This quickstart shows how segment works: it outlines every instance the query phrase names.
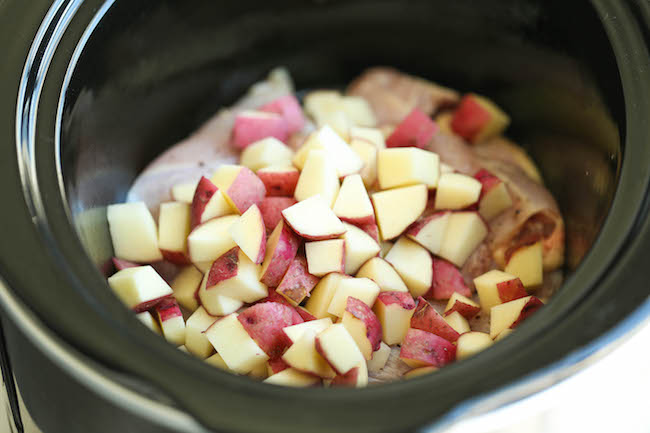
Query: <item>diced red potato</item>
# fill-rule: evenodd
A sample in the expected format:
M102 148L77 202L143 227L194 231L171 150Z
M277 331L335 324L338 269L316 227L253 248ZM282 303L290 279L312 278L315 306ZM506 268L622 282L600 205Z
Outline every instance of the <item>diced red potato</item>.
M479 313L481 309L480 305L476 303L470 299L455 291L450 298L445 309L445 317L453 313L453 312L457 312L466 319L471 319Z
M347 300L345 311L343 314L341 323L345 326L346 329L354 339L366 360L371 360L373 352L379 349L382 338L382 327L377 317L367 304L355 298L350 296Z
M266 190L263 183L249 168L237 165L221 165L210 180L223 192L224 196L233 209L235 209L239 214L243 214L248 208L254 204L258 205L262 202L266 195Z
M155 311L163 333L163 335L167 341L178 346L185 344L186 325L180 308L175 299L170 297L158 303L155 307Z
M259 206L259 208L267 230L273 230L279 222L283 220L282 213L283 211L297 203L297 201L292 197L266 197Z
M279 303L271 302L266 302L257 304L247 308L240 313L237 318L244 328L253 339L271 359L276 359L282 355L291 342L283 331L282 328L304 322L297 312L293 308Z
M183 268L170 284L170 285L173 290L173 296L183 308L193 312L199 307L199 288L204 277L202 273L194 265L190 265Z
M472 356L489 347L493 344L493 341L489 334L478 332L469 332L460 336L457 342L457 359L460 360L465 359Z
M482 168L474 177L482 184L481 193L479 199L479 205L478 210L482 217L488 221L497 216L508 208L512 206L513 202L507 187L505 183L488 171Z
M450 124L453 131L470 142L474 143L479 142L497 135L501 134L508 125L510 121L509 117L491 101L486 98L473 94L467 94L461 100L454 114Z
M490 337L495 338L504 330L510 328L514 328L544 305L539 299L533 296L518 299L492 307L490 314Z
M466 209L474 204L478 203L482 188L481 182L472 177L458 173L447 173L440 176L436 190L435 201L435 209L440 210L457 210Z
M359 371L359 367L354 367L346 373L342 375L338 375L331 381L330 386L333 387L356 387L358 379Z
M427 250L403 235L394 245L385 257L385 260L393 266L400 276L408 288L411 294L416 297L432 291L433 274L434 270L433 259Z
M505 281L497 283L497 290L502 303L504 303L521 298L528 296L523 284L519 278L514 279Z
M308 265L308 269L309 273L315 276L320 277L332 272L345 272L346 256L346 243L344 239L333 239L329 240L309 242L305 243L305 252Z
M187 238L191 229L191 212L190 205L184 203L170 202L161 203L160 208L158 226L158 246L165 260L178 265L186 265L190 263L187 245Z
M451 262L457 266L462 267L475 250L481 245L488 235L488 228L485 222L477 212L469 211L463 211L459 212L454 212L450 215L441 247L438 255L443 258Z
M343 224L330 208L328 204L324 199L317 195L304 200L282 211L282 215L289 226L300 236L306 239L313 240L322 240L333 239L338 237L345 233L345 228Z
M373 309L382 327L382 337L384 342L389 345L400 344L403 340L410 326L410 322L415 310L416 305L411 295L407 292L381 292L378 296Z
M421 218L412 224L408 229L406 235L411 239L417 242L428 250L433 254L438 254L440 251L451 212L445 211L440 211Z
M463 276L455 266L447 261L433 257L433 275L431 289L425 296L437 300L445 300L450 298L455 292L467 297L471 296L471 291L465 284Z
M197 186L197 182L183 182L185 183L180 183L173 186L170 191L171 199L175 201L191 204L192 203L195 192Z
M273 137L267 137L251 144L240 154L240 164L255 172L266 167L275 166L290 166L293 156L293 152L287 145Z
M266 242L266 228L260 211L257 205L252 205L247 211L242 214L240 218L231 225L229 229L229 233L234 241L247 256L250 260L256 264L261 264L265 256Z
M210 315L203 307L199 307L186 321L185 347L189 352L202 359L206 359L214 353L214 349L205 335L205 330L213 324L218 318L218 317Z
M371 280L366 278L343 278L338 281L338 285L329 305L327 312L335 316L342 317L346 308L348 298L353 297L363 302L368 306L372 306L375 302L380 292L379 286Z
M365 262L374 257L380 252L380 246L373 238L361 229L353 225L346 223L342 223L346 231L342 237L344 241L345 252L344 257L345 262L344 271L349 275L354 275Z
M372 223L368 224L364 224L356 226L358 227L370 236L373 240L379 244L380 242L379 229L377 224L375 223Z
M210 220L194 228L188 237L188 249L190 258L193 263L210 262L216 259L229 250L237 245L229 234L230 227L238 220L238 216L234 215L230 215Z
M289 166L270 166L257 171L258 178L264 183L268 197L293 197L300 176L300 172L296 168Z
M296 310L305 322L308 322L317 320L317 318L308 311L305 307L299 306L295 308L297 309Z
M382 239L387 240L393 239L399 236L414 222L420 217L426 207L428 196L426 184L417 185L404 187L373 193L371 197Z
M260 281L270 287L277 287L290 266L296 255L301 242L299 237L281 220L280 220L269 238L267 243L265 256L260 273Z
M452 343L441 337L431 333L417 329L409 329L401 346L400 357L405 363L414 368L426 366L443 367L456 359L456 347Z
M333 207L333 211L341 220L353 224L358 225L375 224L375 215L373 206L368 195L362 179L360 175L354 174L345 177Z
M214 298L221 297L226 297L249 303L262 299L268 295L268 290L266 286L259 281L260 267L256 265L242 252L240 248L235 247L220 257L213 263L207 276L206 287L200 289L199 294L202 304L206 307Z
M423 298L419 296L417 307L411 319L411 328L426 331L437 335L451 342L457 341L460 334L444 320L444 318Z
M367 261L359 270L356 275L358 278L369 278L378 284L382 292L389 292L393 291L400 292L408 292L408 289L395 269L390 264L380 257L374 257Z
M362 363L358 366L353 368L345 374L339 374L331 381L330 386L333 387L365 387L368 382L368 371L366 363Z
M114 257L111 260L116 270L119 271L123 269L127 269L129 268L142 266L140 264L125 260Z
M299 102L295 96L291 95L286 95L264 105L260 107L260 111L271 112L281 115L285 119L287 126L287 132L290 134L300 131L303 127L305 123L305 120L303 112Z
M313 150L323 150L329 155L336 166L338 177L344 177L348 175L358 173L363 166L363 161L335 131L330 126L325 125L310 135L302 146L294 156L293 163L298 169L302 170L309 154Z
M268 362L269 367L272 373L272 374L276 374L280 372L289 368L290 368L288 364L281 359L283 358L278 358L276 359L270 359Z
M366 363L362 354L353 338L342 324L334 324L329 327L317 335L316 340L316 350L330 365L338 375L347 373L352 369Z
M285 297L292 305L297 306L307 297L318 282L319 278L309 273L307 261L305 257L299 255L294 258L275 291Z
M434 121L420 110L415 107L397 126L391 135L386 140L386 145L388 148L395 147L413 147L424 148L428 142L438 129Z
M519 278L525 287L534 287L543 284L543 247L541 242L537 242L531 245L525 245L520 247L513 251L507 261L504 271Z
M399 148L390 148L378 150L377 158L377 178L379 186L382 190L393 188L421 184L425 184L431 190L435 189L438 183L440 172L439 168L440 166L438 154L414 147L401 147Z
M207 178L203 176L199 181L196 187L191 206L191 225L192 229L199 225L203 220L202 215L208 203L212 197L219 189Z
M232 134L233 144L240 149L244 149L253 143L268 137L274 137L283 142L286 142L289 136L287 120L280 114L251 110L242 112L236 116Z
M299 201L318 195L326 202L329 207L333 206L335 200L339 192L340 185L336 166L333 157L324 150L320 149L314 149L308 154L295 189L294 197Z
M307 330L296 340L293 343L283 355L282 358L290 367L304 373L311 374L326 379L333 379L336 375L328 363L316 350L316 331Z
M173 292L171 288L151 266L139 266L124 269L120 271L108 278L109 285L114 292L124 303L127 307L132 309L137 313L153 308L156 304L171 296Z
M158 232L155 220L143 202L124 203L109 205L106 212L113 247L115 256L125 260L141 263L150 263L158 261L163 258L158 246Z
M330 273L321 279L319 282L314 288L306 304L306 309L318 319L322 319L326 318L337 319L333 314L328 313L328 309L333 298L338 288L340 280L353 277L351 277L345 274L337 273Z
M280 372L272 375L263 381L264 383L274 385L290 387L296 387L300 388L305 387L318 387L322 385L322 379L313 375L301 372L293 368L288 368Z

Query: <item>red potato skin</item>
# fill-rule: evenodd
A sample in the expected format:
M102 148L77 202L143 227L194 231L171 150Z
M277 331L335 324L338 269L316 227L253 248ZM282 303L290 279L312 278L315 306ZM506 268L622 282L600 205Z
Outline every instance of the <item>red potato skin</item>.
M531 298L522 309L519 318L509 327L514 329L518 326L525 320L533 314L542 307L545 305L541 300L536 297L531 297Z
M452 308L445 312L444 315L447 316L451 314L456 311L462 316L466 319L469 320L475 316L480 312L480 307L476 307L462 302L458 300L456 300Z
M260 171L256 174L264 184L265 186L268 197L293 197L299 178L301 172L298 171L272 172Z
M266 197L259 206L260 211L265 225L268 230L273 230L282 219L282 211L295 204L298 202L292 197Z
M234 247L214 261L210 269L206 283L206 289L207 291L221 282L236 277L238 273L239 255L239 247Z
M493 188L502 182L499 178L495 176L486 169L482 169L474 175L475 179L481 182L482 186L481 193L479 199L479 201Z
M350 223L357 226L371 237L378 243L380 242L379 239L379 230L373 215L373 220L371 223L365 224L360 224Z
M121 259L114 257L111 260L117 272L118 271L134 267L138 267L142 265L136 263Z
M348 372L344 374L339 374L331 381L330 386L335 387L356 387L358 379L359 371L359 367L354 367Z
M286 142L289 136L287 121L283 116L279 115L271 117L258 118L254 117L250 117L245 114L241 114L236 117L232 133L232 139L233 143L237 149L243 150L251 144L264 138L270 137L274 137L283 142Z
M164 259L169 262L174 264L182 266L191 264L190 260L186 253L178 251L161 250L161 255L162 253Z
M300 238L285 224L283 223L283 227L277 244L272 254L270 264L260 279L260 281L270 287L277 287L281 282L283 277L289 268L296 255L301 242Z
M281 295L277 293L275 289L269 287L268 290L268 296L265 298L254 303L255 304L267 302L273 302L280 303L285 305L290 306L293 308L289 302Z
M398 304L402 309L409 310L416 308L415 302L410 293L406 292L381 292L378 296L376 302L380 302L387 306L394 304Z
M278 359L269 360L268 363L271 368L273 374L276 374L280 372L289 368L289 365L281 358L276 358Z
M497 284L497 288L500 299L504 303L514 300L522 298L528 296L523 284L519 278L515 278L515 279L502 282Z
M203 176L202 176L197 185L191 206L191 229L193 229L201 223L201 217L207 205L212 197L218 190L217 186L213 184L210 180Z
M305 118L300 103L294 95L286 95L275 100L261 107L259 111L272 112L281 115L286 121L288 134L292 134L299 131L303 128L305 122Z
M439 336L450 342L456 342L460 336L460 334L452 328L434 308L423 298L419 296L418 301L418 305L411 319L411 328L422 330Z
M370 342L373 352L377 351L380 347L382 336L382 329L381 324L375 314L369 306L363 302L353 297L348 297L345 311L364 323L366 327L366 336Z
M173 294L168 295L143 302L133 307L132 309L136 314L154 309L159 303L164 302L173 297Z
M297 309L296 310L305 322L316 320L318 319L310 313L304 308L300 306L299 306L295 308Z
M315 343L315 348L316 350L336 373L338 375L343 375L348 372L342 372L336 369L336 367L332 364L328 358L326 351L323 349L320 343L320 339L316 336Z
M416 360L435 367L441 368L455 361L456 355L456 346L442 337L436 335L422 330L410 328L408 331L401 345L400 358Z
M467 297L471 297L471 292L465 283L462 274L454 265L447 261L433 257L433 277L431 290L425 294L425 298L431 298L435 300L442 300L449 299L455 291L462 295Z
M421 230L427 226L430 222L443 216L451 212L449 211L438 211L436 212L422 217L417 220L406 230L406 234L412 236L417 236ZM434 195L433 201L429 199L428 203L432 203L436 200Z
M177 317L182 316L182 312L177 302L174 298L166 298L158 303L155 308L156 313L159 315L161 323L171 319Z
M226 193L237 209L240 214L243 214L248 208L254 204L259 207L266 195L266 190L264 184L251 170L246 167L242 167L232 183L229 187Z
M297 255L292 262L277 288L276 292L288 299L290 303L297 305L301 303L310 293L320 279L313 275L309 274L307 261L305 257Z
M434 121L428 116L417 108L414 108L395 129L391 135L386 140L386 145L388 148L395 147L412 147L425 148L426 145L436 132L438 128Z
M472 142L476 136L481 130L490 120L490 114L470 95L465 95L461 100L452 118L450 125L452 130L467 141Z
M266 302L253 305L238 314L238 319L250 336L271 359L276 359L282 356L284 352L292 343L283 330L284 327L290 326L304 322L294 308L275 302Z

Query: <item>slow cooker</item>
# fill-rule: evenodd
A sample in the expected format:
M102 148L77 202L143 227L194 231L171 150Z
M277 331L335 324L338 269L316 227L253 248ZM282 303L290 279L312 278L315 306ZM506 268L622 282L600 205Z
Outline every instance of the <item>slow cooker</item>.
M472 401L492 402L489 411L504 403L503 390L519 387L515 399L534 393L576 370L576 363L625 335L650 314L649 286L650 76L650 5L644 0L539 1L347 0L228 1L114 0L6 0L0 3L0 33L2 42L0 121L0 175L2 196L0 256L3 372L12 402L16 405L13 375L33 420L46 432L352 432L428 431L469 415ZM149 333L109 290L101 268L112 254L105 218L105 205L123 200L137 173L160 152L188 134L221 107L233 101L277 64L289 68L299 89L341 86L368 66L386 64L455 88L489 94L512 115L514 127L508 133L531 152L561 207L567 223L567 279L558 294L511 337L476 356L430 376L357 390L276 388L222 372L184 354Z

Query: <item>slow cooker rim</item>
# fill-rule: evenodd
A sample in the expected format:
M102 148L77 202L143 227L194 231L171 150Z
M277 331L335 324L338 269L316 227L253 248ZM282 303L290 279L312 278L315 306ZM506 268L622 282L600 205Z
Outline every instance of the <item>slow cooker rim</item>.
M240 385L242 384L240 383L239 383ZM357 392L359 392L358 390ZM135 321L134 322L135 324ZM144 330L143 329L143 331L144 331ZM170 350L170 352L171 352L171 351Z

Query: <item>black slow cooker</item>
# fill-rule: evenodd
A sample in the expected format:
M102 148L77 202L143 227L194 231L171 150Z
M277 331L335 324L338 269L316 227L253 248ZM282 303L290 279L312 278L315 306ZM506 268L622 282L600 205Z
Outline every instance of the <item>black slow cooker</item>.
M2 195L0 254L3 374L13 398L13 374L28 410L45 433L218 431L223 432L398 432L428 429L471 398L485 396L553 368L573 353L603 343L598 338L638 309L650 294L650 194L650 64L648 55L650 6L646 0L539 1L349 0L228 1L170 0L7 0L0 2L0 34L2 42L0 121L0 188ZM389 65L452 87L490 95L513 116L512 137L530 150L561 207L567 223L567 281L550 303L508 339L478 355L427 377L359 390L278 388L221 372L173 348L144 328L110 291L100 268L112 253L105 220L105 205L123 200L137 173L156 155L192 131L221 107L229 104L276 65L287 66L300 89L343 85L369 65Z

